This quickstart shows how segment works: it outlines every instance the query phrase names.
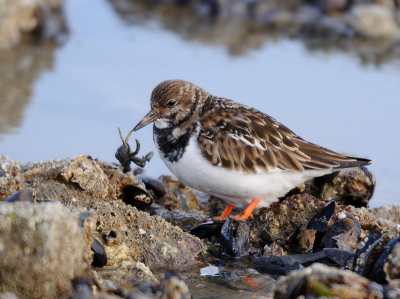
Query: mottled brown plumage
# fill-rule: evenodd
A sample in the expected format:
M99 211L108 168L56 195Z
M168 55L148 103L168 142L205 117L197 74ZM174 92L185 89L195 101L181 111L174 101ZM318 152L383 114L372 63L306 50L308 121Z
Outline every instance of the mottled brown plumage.
M367 164L368 161L344 156L322 147L308 142L300 137L271 117L253 108L228 100L211 96L212 108L199 119L201 126L198 142L204 156L211 163L216 166L249 173L266 172L277 169L300 172L306 169L332 169L356 166Z

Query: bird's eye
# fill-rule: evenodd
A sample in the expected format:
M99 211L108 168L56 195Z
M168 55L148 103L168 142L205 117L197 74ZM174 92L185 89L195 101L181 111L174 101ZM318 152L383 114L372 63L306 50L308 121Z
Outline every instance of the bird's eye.
M173 107L176 103L176 101L172 99L168 101L167 104L171 107Z

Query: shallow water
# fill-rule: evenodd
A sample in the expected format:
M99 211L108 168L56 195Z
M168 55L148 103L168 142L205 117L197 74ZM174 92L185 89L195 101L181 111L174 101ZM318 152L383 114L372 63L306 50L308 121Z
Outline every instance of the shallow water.
M0 124L0 154L8 154L10 159L24 162L45 160L88 154L103 160L116 161L114 154L120 143L118 126L125 136L149 110L149 100L152 89L163 80L177 78L193 82L211 93L238 101L254 107L274 117L305 139L341 153L373 159L370 168L377 176L377 186L371 207L400 203L400 190L397 185L400 179L398 148L400 144L396 131L400 129L400 64L397 59L378 67L364 63L356 56L336 51L330 54L319 51L310 51L299 41L284 39L266 39L256 47L240 55L232 55L230 48L222 43L205 43L197 39L184 38L157 21L127 22L105 1L72 0L65 3L71 37L59 48L49 44L37 46L33 55L26 45L12 52L0 52L0 95L3 109ZM142 142L141 156L155 149L152 140L152 130L149 126L132 135L132 146L134 137ZM169 172L156 154L146 169L150 175L157 176ZM13 99L12 104L4 105L6 96Z

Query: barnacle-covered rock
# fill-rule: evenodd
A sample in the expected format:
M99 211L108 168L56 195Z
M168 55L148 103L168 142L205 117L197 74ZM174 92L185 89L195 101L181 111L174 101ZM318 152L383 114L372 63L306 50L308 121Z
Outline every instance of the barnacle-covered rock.
M400 242L398 242L394 247L392 250L391 254L389 255L388 260L385 264L384 266L384 270L386 274L386 277L388 281L396 279L400 279Z
M346 169L325 176L314 178L301 184L301 185L290 192L290 194L295 194L299 193L304 194L309 194L323 201L335 200L341 205L351 205L355 207L368 207L369 201L374 193L376 181L375 176L367 167L357 167L356 168Z
M367 279L355 273L348 270L342 270L316 263L304 269L290 272L286 277L282 277L278 280L276 290L274 296L275 299L286 298L297 298L300 296L311 297L358 298L362 299L373 298L383 298L383 288L377 288L376 284L371 282Z
M20 298L55 298L71 289L71 280L77 276L84 276L89 274L89 264L88 255L85 239L85 234L79 225L78 220L79 212L73 212L59 203L44 203L36 204L20 202L0 203L0 292L8 291L13 292Z
M316 212L325 206L325 202L319 200L309 195L304 194L289 197L281 203L272 204L270 208L260 211L259 215L255 217L255 226L251 230L250 238L255 242L257 242L259 237L271 242L275 242L279 245L284 245L289 237L305 228L310 219L314 216Z
M368 210L376 219L379 218L383 218L397 224L400 224L400 206L398 205L391 205L389 206L383 206L376 208L372 209L368 209Z
M116 266L125 261L135 262L145 260L148 266L156 268L178 268L196 263L196 259L203 249L201 241L195 237L170 224L160 217L156 216L150 216L146 213L138 211L136 207L130 205L132 199L139 197L146 201L149 195L142 181L131 173L123 174L122 168L110 163L99 161L88 156L80 156L73 159L53 160L45 162L21 164L17 162L10 162L4 167L6 176L1 178L7 180L6 184L0 183L0 198L7 198L11 190L28 186L34 189L36 202L47 200L59 200L67 206L81 208L91 208L97 216L95 237L104 248L106 253L108 266ZM16 187L12 184L17 176L25 178L24 183L20 186Z
M68 168L61 172L61 177L67 182L77 183L81 188L88 191L91 195L95 197L104 199L108 194L108 190L110 186L108 179L102 168L96 162L91 156L85 155L80 156L76 157L74 162L70 163Z

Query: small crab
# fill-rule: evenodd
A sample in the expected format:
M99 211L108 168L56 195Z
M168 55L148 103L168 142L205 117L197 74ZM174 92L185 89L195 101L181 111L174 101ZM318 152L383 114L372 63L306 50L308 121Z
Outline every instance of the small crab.
M118 148L116 154L115 152L115 157L116 157L123 167L123 172L126 173L130 171L131 170L130 163L132 162L139 166L140 167L144 167L146 163L146 161L149 162L152 157L153 157L154 153L153 151L150 152L145 156L141 158L135 156L139 153L140 149L140 143L136 138L136 149L133 153L128 143L128 141L133 131L133 130L130 131L127 136L125 140L122 136L120 129L118 128L121 140L122 140L123 144Z

